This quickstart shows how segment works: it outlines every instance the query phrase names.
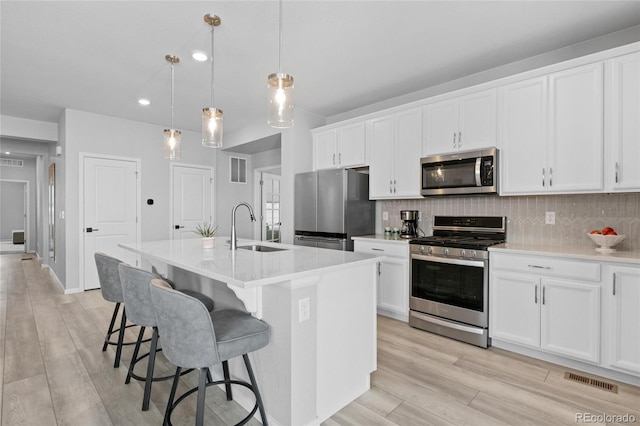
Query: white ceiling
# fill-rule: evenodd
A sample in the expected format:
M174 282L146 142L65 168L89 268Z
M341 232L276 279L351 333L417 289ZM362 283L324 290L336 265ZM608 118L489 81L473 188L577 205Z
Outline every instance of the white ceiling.
M0 1L1 33L0 114L56 123L64 107L166 126L170 124L170 67L164 58L166 54L177 54L182 59L175 69L175 128L200 132L200 108L210 106L210 65L191 60L192 50L210 51L210 28L202 19L207 12L219 15L223 24L215 30L215 106L224 110L226 132L231 132L256 119L266 123L266 76L278 70L278 1L10 1ZM640 1L315 1L285 0L284 9L283 71L295 76L295 106L327 117L428 87L640 24ZM140 96L151 99L151 107L140 107L136 101Z

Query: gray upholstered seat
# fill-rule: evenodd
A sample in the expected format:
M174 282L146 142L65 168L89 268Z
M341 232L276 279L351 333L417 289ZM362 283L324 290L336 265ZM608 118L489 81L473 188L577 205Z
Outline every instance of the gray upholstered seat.
M158 350L158 330L155 310L151 299L150 284L151 280L162 278L158 275L123 263L118 266L124 301L128 309L128 319L141 327L136 346L132 358L125 383L129 383L132 377L145 382L145 388L142 407L143 412L148 410L150 398L152 382L170 379L174 376L153 377L156 354ZM153 327L150 352L138 357L140 347L146 327ZM209 312L215 307L212 299L196 291L180 291L199 300ZM147 372L145 376L140 376L134 373L135 364L148 355Z
M229 389L231 384L240 385L252 390L257 400L250 414L237 424L243 424L251 418L259 408L263 425L267 425L267 418L259 391L247 353L263 348L269 343L271 332L269 325L245 312L232 310L225 310L209 313L202 303L192 297L173 290L169 284L161 280L152 280L151 285L151 295L156 313L159 330L163 337L163 351L168 360L178 366L171 391L165 415L165 424L171 424L170 417L174 407L191 394L197 391L196 425L202 425L204 418L205 387L223 384ZM225 380L213 382L207 379L209 368L239 355L243 357L251 383L229 379L225 373ZM182 368L200 368L199 383L198 387L189 390L174 401L180 375ZM231 394L227 391L228 400Z
M118 269L118 265L122 263L119 259L110 256L99 252L95 252L94 257L96 264L102 295L105 300L116 303L108 330L103 345L102 352L106 351L108 345L116 345L116 354L114 362L114 368L119 367L122 348L125 345L131 345L137 342L124 342L124 333L126 328L136 326L134 325L126 326L127 317L126 310L126 306L123 306L120 327L114 330L115 322L119 311L120 305L124 303L121 283ZM118 340L114 342L110 340L112 334L118 333Z

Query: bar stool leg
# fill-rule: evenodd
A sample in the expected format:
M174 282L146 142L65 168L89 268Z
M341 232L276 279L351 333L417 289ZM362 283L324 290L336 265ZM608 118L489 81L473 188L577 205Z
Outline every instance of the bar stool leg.
M174 402L175 396L177 389L179 380L181 373L181 367L177 367L169 397L169 398L165 412L164 420L163 422L163 426L169 426L169 420L171 412L171 408Z
M243 358L256 398L256 402L257 402L261 417L263 426L268 426L268 423L265 410L255 377L253 372L249 358L247 354L243 354Z
M119 311L120 304L118 301L115 306L112 316L111 320L103 346L102 351L106 351L111 334L112 334L117 315Z
M128 371L127 377L124 384L129 384L131 380L132 374L134 370L135 364L136 363L141 343L143 339L144 334L146 327L142 326L139 333L134 350Z
M228 361L223 361L222 364L225 383L225 388L227 397L227 401L229 401L233 400L231 384L229 383L230 379L229 369L228 365Z
M153 331L150 350L147 369L147 373L145 383L145 388L143 400L142 411L147 411L149 407L151 388L153 381L153 376L156 353L157 349L158 335L158 331L157 327L153 327Z
M114 364L114 368L119 367L120 362L121 354L124 338L124 334L126 327L126 307L123 307L121 322L116 350L116 354Z
M204 422L204 416L205 400L206 392L207 374L208 368L206 367L200 369L199 376L197 396L196 426L202 426Z

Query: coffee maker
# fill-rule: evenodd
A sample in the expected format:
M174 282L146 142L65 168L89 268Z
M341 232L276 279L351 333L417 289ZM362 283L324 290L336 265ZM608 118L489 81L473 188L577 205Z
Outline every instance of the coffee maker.
M418 236L418 226L417 224L418 220L419 212L415 210L400 210L400 217L402 221L402 226L400 232L400 238L413 238Z

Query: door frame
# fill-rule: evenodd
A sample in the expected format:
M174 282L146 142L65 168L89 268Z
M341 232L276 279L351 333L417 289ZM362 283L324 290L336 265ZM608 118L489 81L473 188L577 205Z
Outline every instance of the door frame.
M259 206L259 210L258 208L255 209L257 214L263 215L262 206L262 189L260 183L262 179L262 172L270 173L271 170L282 169L281 165L275 165L271 166L253 169L254 180L253 185L253 206ZM262 221L257 219L254 223L254 240L262 241ZM281 173L280 175L281 179L282 177Z
M206 165L178 162L170 162L170 181L169 189L170 191L170 205L169 230L169 239L174 240L174 234L173 230L174 222L174 190L173 186L174 178L174 166L195 168L209 171L212 180L211 185L211 204L210 208L213 225L216 223L215 197L216 191L216 182L215 167Z
M80 256L78 268L79 272L79 291L85 291L85 285L84 279L85 249L83 227L85 223L84 194L85 184L84 186L85 159L90 158L94 158L106 160L114 160L135 162L137 170L136 189L137 196L136 211L136 243L140 245L141 239L141 182L142 178L141 159L139 158L108 155L83 152L79 152L79 189L78 200L80 225L79 240L79 254ZM140 263L138 258L137 264Z
M24 184L23 201L24 216L23 217L23 226L25 235L24 242L24 252L29 253L30 246L29 245L29 239L31 235L30 208L31 210L30 195L30 182L27 180L5 179L0 179L0 182L19 183ZM36 240L38 237L36 234Z

